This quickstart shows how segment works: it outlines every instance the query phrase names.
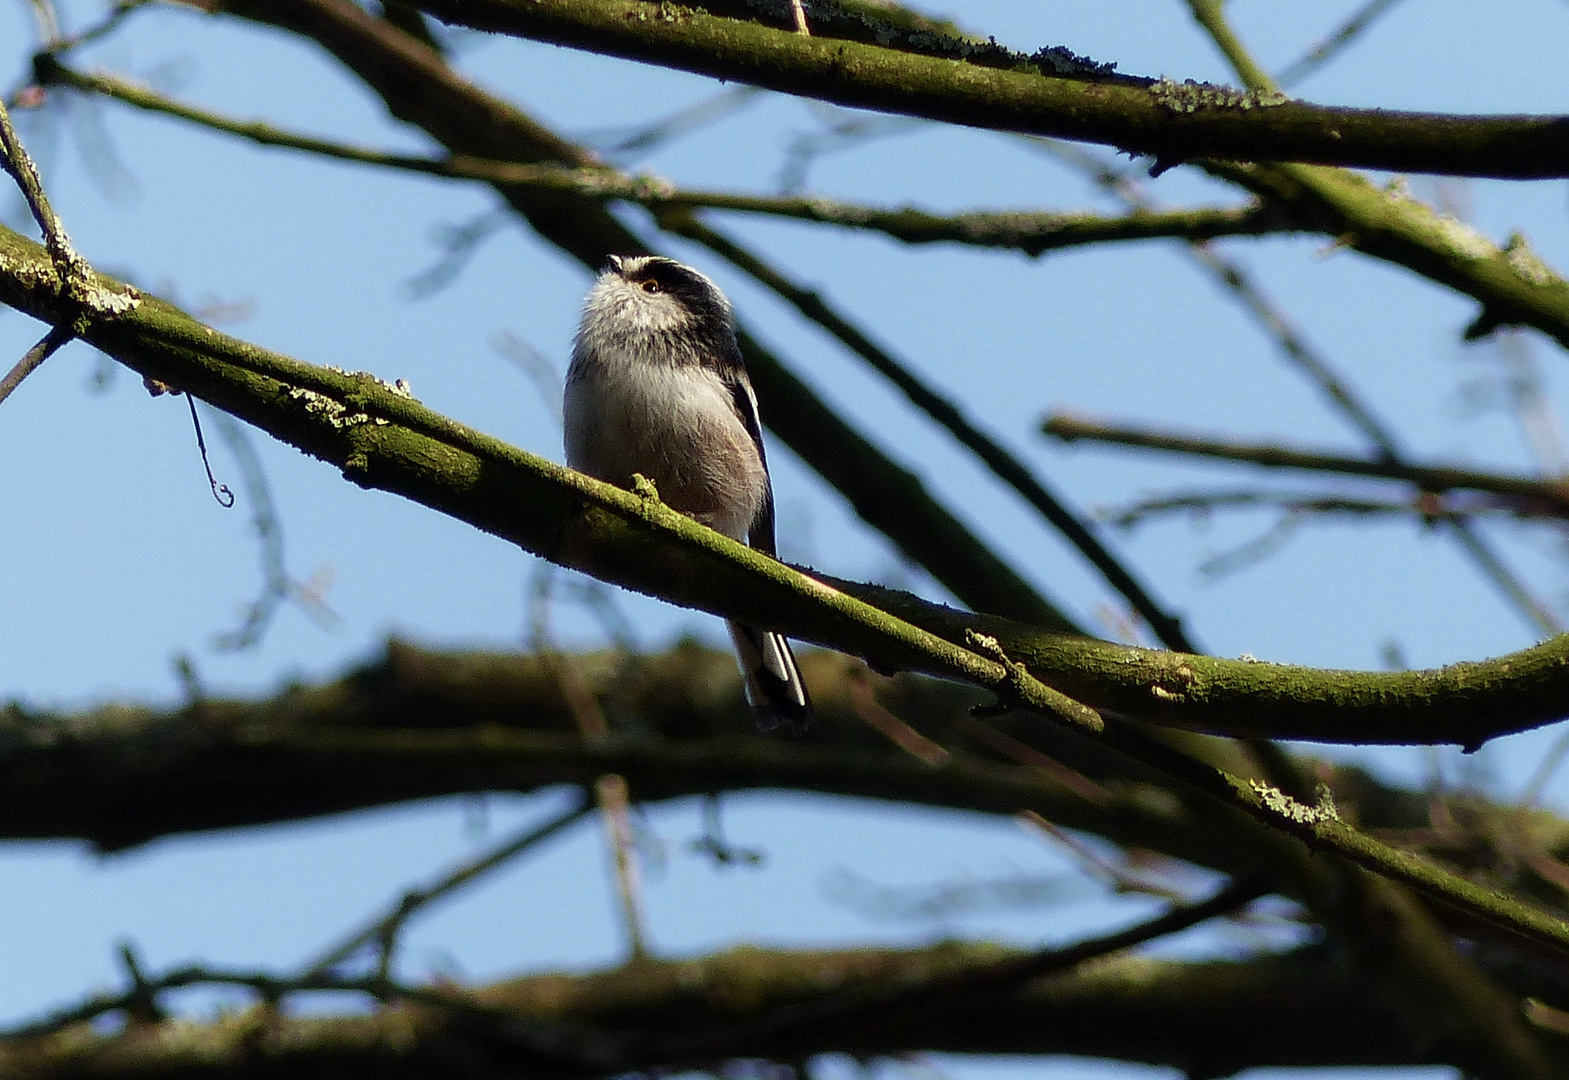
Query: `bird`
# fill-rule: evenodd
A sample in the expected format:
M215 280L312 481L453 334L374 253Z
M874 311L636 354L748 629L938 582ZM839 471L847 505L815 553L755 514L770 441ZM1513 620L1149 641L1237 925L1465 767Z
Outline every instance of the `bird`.
M770 555L776 556L774 505L756 397L737 342L732 304L714 282L694 268L658 255L612 255L587 295L574 341L563 397L564 442L568 466L617 486L632 488L635 473L650 479L664 504L729 537ZM813 710L796 658L783 635L727 620L758 726L768 730L784 724L799 735L809 726Z

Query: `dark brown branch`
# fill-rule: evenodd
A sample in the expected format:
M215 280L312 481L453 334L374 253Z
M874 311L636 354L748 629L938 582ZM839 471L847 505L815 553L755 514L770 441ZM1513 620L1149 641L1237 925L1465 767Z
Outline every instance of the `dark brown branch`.
M0 1070L11 1080L111 1080L176 1074L189 1080L337 1080L346 1075L421 1076L430 1080L522 1074L551 1080L584 1073L541 1051L542 1031L576 1031L586 1049L614 1051L643 1042L743 1026L779 1009L806 1005L825 993L866 992L949 974L986 970L1016 954L995 945L945 944L923 949L794 953L748 949L687 961L648 960L620 970L524 977L461 995L452 991L367 1015L290 1016L263 1007L204 1024L132 1027L110 1035L74 1028L56 1036L0 1043ZM1193 1076L1224 1076L1254 1066L1385 1066L1441 1063L1441 1048L1410 1040L1400 1012L1329 953L1309 953L1239 962L1186 963L1133 957L1108 960L1000 993L961 995L922 1007L891 1009L851 1025L827 1021L794 1032L788 1040L755 1039L734 1057L792 1061L833 1051L864 1059L926 1051L991 1054L1067 1054L1175 1068ZM643 1067L714 1068L724 1059L638 1060ZM442 1000L474 1003L470 1009L443 1007Z

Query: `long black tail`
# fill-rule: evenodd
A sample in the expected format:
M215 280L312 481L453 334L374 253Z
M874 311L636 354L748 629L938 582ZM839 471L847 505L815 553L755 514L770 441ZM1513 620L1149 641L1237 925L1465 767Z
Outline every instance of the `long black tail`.
M805 684L788 641L778 633L761 631L733 622L728 624L746 682L747 696L755 711L759 729L770 730L786 723L795 734L801 734L808 728L813 714Z

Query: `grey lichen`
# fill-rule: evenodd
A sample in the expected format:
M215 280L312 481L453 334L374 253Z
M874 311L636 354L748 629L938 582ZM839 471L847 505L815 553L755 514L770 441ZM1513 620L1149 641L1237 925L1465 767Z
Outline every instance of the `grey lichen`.
M1512 270L1523 279L1536 286L1547 286L1561 280L1551 267L1532 251L1525 237L1520 232L1515 232L1510 235L1503 249L1505 260Z
M349 406L328 394L302 387L291 387L287 395L293 400L302 401L308 414L322 418L335 429L344 430L366 424L385 426L390 422L384 418L375 417L361 410L351 410ZM341 368L329 366L328 370L360 380L373 382L396 395L413 400L409 384L403 378L390 383L368 372L349 372Z
M86 304L94 314L109 318L122 316L136 309L141 303L141 295L134 286L124 285L122 291L105 287L95 282L86 294Z
M1311 807L1299 802L1278 788L1259 780L1251 780L1250 786L1264 808L1296 824L1311 825L1340 820L1332 794L1326 785L1320 784L1317 790L1317 804Z
M1149 86L1149 93L1161 107L1173 113L1190 114L1205 110L1237 110L1246 111L1283 105L1291 99L1286 94L1273 91L1263 91L1199 82L1189 79L1179 83L1165 76Z

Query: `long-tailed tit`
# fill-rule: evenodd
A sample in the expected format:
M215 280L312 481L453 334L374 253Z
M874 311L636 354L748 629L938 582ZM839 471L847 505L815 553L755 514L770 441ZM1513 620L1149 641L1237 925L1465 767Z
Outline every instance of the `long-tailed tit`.
M730 537L775 555L774 507L755 395L736 341L731 304L714 283L694 269L663 257L612 256L587 297L573 349L564 396L565 450L570 466L618 486L631 487L634 472L649 478L667 505ZM785 721L799 733L808 723L812 710L797 663L784 636L728 622L759 725L771 728Z

